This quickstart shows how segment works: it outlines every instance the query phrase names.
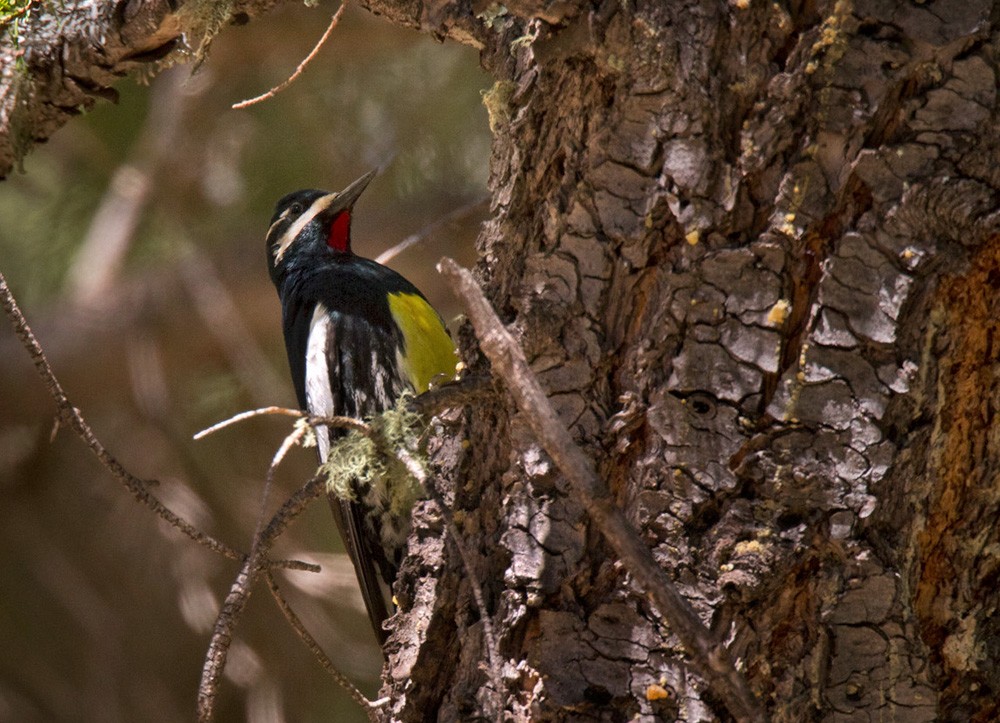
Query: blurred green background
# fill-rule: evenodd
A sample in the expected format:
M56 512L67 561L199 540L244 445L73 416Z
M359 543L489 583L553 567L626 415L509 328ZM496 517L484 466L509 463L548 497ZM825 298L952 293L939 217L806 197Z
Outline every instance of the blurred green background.
M336 5L322 2L318 8L289 5L244 27L228 28L215 40L208 61L194 77L181 65L143 85L123 79L117 106L106 103L68 125L26 159L25 173L0 183L0 266L69 394L106 446L136 475L159 481L153 490L166 504L207 532L246 550L256 523L267 464L290 427L284 418L257 418L195 443L193 433L236 412L269 404L294 405L281 338L278 301L266 273L263 237L276 199L303 186L337 190L371 168L383 169L357 205L353 235L356 252L373 257L414 233L426 236L388 263L421 287L448 320L458 311L433 268L443 254L473 264L475 238L484 215L490 134L479 94L489 83L474 51L396 28L352 6L304 75L278 96L246 110L230 110L230 104L259 94L288 77L322 33ZM173 721L193 719L198 681L215 614L238 568L170 529L132 499L70 431L52 437L54 406L6 322L0 331L0 721ZM326 674L288 627L265 588L259 587L237 632L220 698L218 721L360 721L366 718ZM332 659L372 697L376 693L381 659L325 502L312 506L281 539L273 554L320 562L323 573L283 572L278 578L293 606ZM309 477L314 463L313 450L297 450L279 472L271 509Z

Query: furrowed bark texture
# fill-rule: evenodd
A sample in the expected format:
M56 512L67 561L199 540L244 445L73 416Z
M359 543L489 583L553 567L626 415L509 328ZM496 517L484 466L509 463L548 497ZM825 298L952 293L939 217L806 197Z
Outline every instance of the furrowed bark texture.
M372 11L424 32L477 46L496 83L485 97L495 135L491 172L493 215L479 239L481 278L497 311L514 332L557 409L663 567L729 648L774 721L995 720L1000 716L999 586L1000 554L1000 438L994 431L1000 373L1000 140L996 87L997 11L986 1L910 3L869 0L788 3L637 0L472 2L361 0ZM436 431L432 443L439 480L453 489L453 514L477 562L466 571L445 541L432 504L421 506L400 583L384 689L396 720L474 720L492 708L480 618L467 581L471 573L481 581L505 670L499 701L514 720L726 720L728 714L691 671L677 641L602 542L497 381L498 393ZM44 139L89 92L76 71L27 81L32 108L15 139ZM129 55L105 38L104 56L70 61L114 75ZM460 343L475 370L485 367L467 328ZM10 133L0 148L0 173L12 163ZM167 10L151 15L148 36L158 38Z
M20 19L7 21L0 31L0 180L12 171L34 143L44 142L72 117L92 107L98 99L117 101L118 93L113 86L127 73L152 67L158 61L190 60L191 52L229 22L242 22L273 7L277 0L189 0L66 0L58 2L33 2ZM184 48L184 35L195 48Z
M496 137L492 162L493 217L480 238L482 280L558 409L664 567L730 649L775 720L996 720L1000 682L997 638L998 446L992 423L997 396L1000 255L994 12L990 3L660 3L461 5L376 3L370 7L428 31L477 43L498 82L486 96ZM475 406L459 439L444 443L441 474L455 486L455 514L474 547L505 669L504 706L517 720L726 720L728 714L688 667L677 641L608 552L508 399ZM410 561L385 689L399 720L467 720L488 709L479 618L461 571L428 515ZM475 341L465 333L464 353L475 359Z

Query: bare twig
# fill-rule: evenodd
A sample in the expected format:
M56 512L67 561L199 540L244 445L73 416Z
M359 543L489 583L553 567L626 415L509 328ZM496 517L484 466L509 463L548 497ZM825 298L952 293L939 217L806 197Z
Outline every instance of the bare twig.
M377 723L379 719L376 712L388 699L369 701L365 695L342 673L338 670L319 644L307 630L282 593L272 573L267 570L265 577L270 590L279 608L288 622L321 664L338 684L345 689L352 698L365 711L372 723Z
M320 565L299 560L267 560L267 567L270 569L284 569L320 573L322 569Z
M408 450L389 446L380 437L376 429L362 421L347 417L323 417L292 409L279 407L267 407L238 414L196 434L194 439L199 439L228 426L257 416L278 415L304 419L312 426L326 426L352 429L375 440L383 451L396 457L439 507L451 538L469 575L470 584L483 626L483 633L489 659L489 670L498 717L502 713L499 701L502 689L502 672L496 640L481 587L473 572L472 557L464 545L447 504L422 465ZM241 569L219 614L203 670L202 683L199 689L199 721L211 720L218 681L224 666L234 627L244 608L257 575L262 573L256 561L266 554L273 539L269 535L270 528L256 532L250 557ZM366 710L370 717L381 702L371 702L362 696L333 665L297 619L280 594L269 570L263 570L272 592L292 626L320 661ZM487 386L482 378L474 378L469 385L454 385L457 391L450 396L438 397L434 407L439 408L450 407L441 400L466 400L470 392L481 393ZM275 455L267 474L267 480L272 480L275 469L287 452L304 435L305 427L299 427L288 435ZM321 476L310 480L309 487ZM271 523L279 518L276 514Z
M257 546L261 537L261 532L266 513L267 502L273 485L274 475L277 468L292 447L301 442L308 432L309 428L304 426L295 428L285 439L274 456L265 477L265 486L262 494L261 505L257 523L251 545L250 557L257 555ZM313 572L321 572L320 566L313 563L295 560L267 560L267 569L279 568L301 570Z
M243 109L272 97L286 88L299 77L306 67L313 59L325 43L339 22L347 3L345 0L334 14L325 32L315 46L301 63L297 67L290 77L262 95L233 104L231 109Z
M216 432L229 426L257 416L272 415L283 415L297 418L301 418L304 413L299 410L275 406L269 406L239 413L230 417L196 433L193 437L194 440L200 440Z
M204 723L212 720L219 682L225 665L232 638L233 631L249 599L255 580L266 568L261 564L276 539L293 519L301 513L309 503L321 496L325 488L325 477L317 476L310 480L282 505L259 535L254 547L254 553L246 558L224 602L216 621L204 664L198 694L198 720Z
M279 415L292 417L300 419L307 419L311 425L325 425L339 428L356 429L364 434L368 428L362 421L348 417L319 417L300 410L275 406L270 406L239 413L231 417L201 431L194 435L194 440L199 440L226 427L256 416Z
M594 523L688 651L695 667L737 720L758 722L765 719L759 703L752 693L743 675L737 671L725 646L714 638L657 563L652 554L614 502L609 490L597 475L591 463L575 443L530 369L521 348L499 320L471 273L446 257L437 268L448 280L454 293L462 300L484 353L490 361L494 372L507 387L539 442L569 481Z
M299 443L308 432L308 428L304 426L297 426L285 438L274 456L265 476L265 481L261 496L261 502L257 521L251 543L249 558L251 562L256 563L261 532L264 524L270 492L273 487L274 477L276 470L292 447Z
M432 233L442 227L466 217L485 207L491 198L487 195L461 207L453 210L437 219L417 232L406 237L401 241L383 252L374 260L378 263L385 264L397 256L425 239Z
M0 272L0 301L20 341L31 357L36 369L56 404L59 421L73 430L87 445L106 469L123 484L134 497L168 523L198 543L230 559L243 560L245 556L225 543L202 532L168 508L147 489L147 482L132 475L100 442L79 411L70 401L48 362L44 352L27 323L8 286L5 277Z

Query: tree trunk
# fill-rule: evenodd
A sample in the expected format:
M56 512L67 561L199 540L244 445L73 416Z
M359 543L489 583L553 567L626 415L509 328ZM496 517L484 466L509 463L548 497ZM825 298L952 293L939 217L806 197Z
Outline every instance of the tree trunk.
M513 3L480 10L484 63L498 81L486 98L496 136L492 164L493 218L482 233L480 274L495 307L516 334L555 405L665 569L729 649L774 720L994 720L1000 713L996 615L998 449L990 430L996 398L1000 257L995 195L997 185L995 34L990 3L791 3L640 2L586 8L571 4ZM444 463L466 540L477 552L477 566L504 666L504 710L518 720L728 719L719 699L691 670L682 649L603 542L502 391L494 402L475 405L459 435L469 447ZM482 625L458 557L430 535L412 560L412 607L401 618L385 689L398 719L469 720L489 705ZM461 38L462 20L448 15L431 28ZM465 336L463 353L476 360L476 342Z
M514 0L505 4L361 0L388 19L479 47L496 84L485 97L495 138L491 168L493 215L479 239L481 279L496 310L518 338L556 408L662 566L728 649L773 720L996 720L1000 690L997 572L1000 568L1000 439L991 426L1000 398L1000 244L996 195L1000 182L996 87L997 16L988 2L713 2ZM509 399L499 380L496 395L478 403L432 439L439 480L454 490L453 514L475 563L466 570L429 505L421 509L397 593L400 601L383 689L395 720L472 720L488 715L496 699L514 720L728 720L721 698L694 673L679 642L609 550ZM469 577L481 584L504 670L500 694L488 685L488 647ZM488 370L468 329L460 345L474 372Z

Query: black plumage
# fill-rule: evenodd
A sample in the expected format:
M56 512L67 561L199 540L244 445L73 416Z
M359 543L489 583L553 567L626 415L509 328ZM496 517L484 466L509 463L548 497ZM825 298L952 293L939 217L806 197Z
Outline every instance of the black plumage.
M283 329L293 384L300 407L318 415L341 415L365 419L390 408L404 391L414 389L414 357L427 364L427 345L436 346L431 357L441 367L455 355L440 319L417 288L393 270L352 253L350 246L350 217L354 203L373 175L369 173L337 195L311 189L290 194L279 200L267 236L267 255L270 273L281 300ZM386 639L382 624L389 614L389 595L409 529L409 510L391 512L387 501L370 488L354 489L354 502L330 496L335 518L356 569L368 612L381 643ZM331 443L340 433L329 429L318 442L321 461L325 461ZM400 317L400 308L416 311L418 325ZM394 309L392 301L405 300Z

